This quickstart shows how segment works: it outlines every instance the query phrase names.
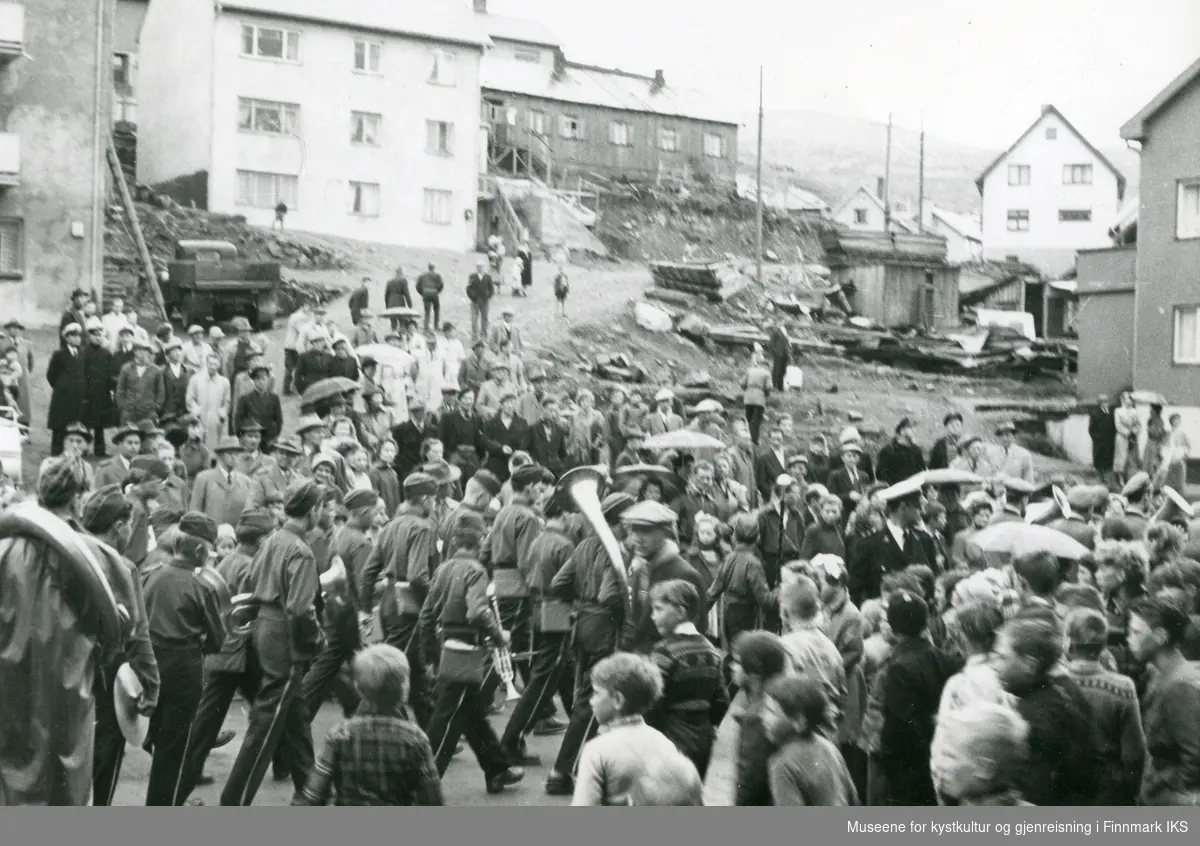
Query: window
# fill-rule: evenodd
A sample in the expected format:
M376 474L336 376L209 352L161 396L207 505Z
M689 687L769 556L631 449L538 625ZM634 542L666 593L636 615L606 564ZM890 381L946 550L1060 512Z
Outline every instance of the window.
M1071 184L1088 185L1092 184L1093 167L1089 164L1070 164L1063 167L1063 184Z
M1090 209L1087 210L1059 210L1059 222L1090 222L1092 219L1092 213Z
M1009 210L1007 213L1007 229L1010 231L1017 231L1021 232L1029 230L1029 210Z
M610 122L610 128L609 135L611 144L619 146L631 146L633 133L632 126L627 123L619 121Z
M21 279L24 271L23 260L23 220L12 218L0 219L0 279Z
M859 208L854 210L855 225L866 225L868 222L868 210Z
M133 77L133 60L130 54L116 52L113 56L113 83L115 91L119 94L128 94L132 92L134 82Z
M677 131L673 129L659 129L659 146L661 150L669 152L674 152L678 151L679 145L679 135Z
M298 105L244 98L240 98L238 128L242 131L294 136L298 135Z
M567 139L578 140L582 138L582 123L578 118L570 116L562 116L560 119L560 134L562 138Z
M379 73L382 44L378 42L354 39L354 70L367 73L375 74Z
M1174 309L1174 345L1173 364L1200 364L1200 306L1179 306Z
M284 202L292 213L298 207L298 177L291 175L252 171L238 170L237 205L273 210L280 202Z
M351 111L351 143L372 146L379 146L379 140L381 120L381 115L370 113Z
M350 185L351 193L351 204L350 213L357 216L374 217L379 216L379 206L380 188L379 184L356 182L351 181Z
M544 136L546 133L546 120L547 116L545 112L531 110L528 114L529 129L534 135Z
M1011 186L1027 186L1031 184L1031 166L1027 165L1014 165L1010 164L1008 167L1008 184Z
M449 156L453 155L454 137L454 124L449 122L426 120L427 132L426 153L432 155Z
M703 137L703 151L705 156L712 158L720 158L724 157L724 139L719 135L711 133L705 133Z
M444 86L455 86L455 54L447 50L435 50L431 72L428 81L432 84Z
M1176 238L1181 239L1193 239L1200 238L1200 178L1180 182L1178 189Z
M1047 127L1045 130L1045 136L1046 140L1057 140L1057 127Z
M423 220L427 223L442 225L450 225L452 215L452 192L444 190L432 189L424 189L424 203Z
M250 25L243 25L241 54L245 56L291 62L299 62L300 33L296 31Z
M540 55L539 51L526 49L517 48L514 52L514 58L519 61L535 63L540 62Z

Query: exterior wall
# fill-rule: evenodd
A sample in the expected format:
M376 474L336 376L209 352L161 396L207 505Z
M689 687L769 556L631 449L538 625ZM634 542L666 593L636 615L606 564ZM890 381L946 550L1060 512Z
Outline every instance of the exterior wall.
M933 286L929 317L932 327L946 328L958 325L958 274L956 269L936 266L929 267L905 264L868 263L850 267L832 267L831 280L843 285L852 282L856 290L850 302L858 313L888 327L918 326L922 321L922 305L918 300L918 292L925 287L927 271L933 273Z
M1137 347L1134 365L1134 384L1138 389L1162 392L1171 402L1200 405L1200 365L1174 365L1174 306L1200 304L1200 239L1176 240L1177 179L1200 177L1200 104L1200 84L1194 84L1159 113L1147 127L1147 137L1141 149L1141 178L1137 252ZM1194 444L1200 443L1199 433L1190 433Z
M885 227L884 209L868 195L865 190L860 189L854 196L832 219L836 222L854 230L883 231ZM857 210L865 211L866 215L866 223L857 222Z
M947 242L947 261L956 264L972 261L982 257L982 244L978 241L966 238L954 229L935 216L926 230L945 238Z
M106 148L110 123L112 0L24 0L24 53L0 71L5 96L0 97L0 127L20 139L20 178L17 186L0 189L0 217L20 222L20 248L13 272L0 275L4 317L14 316L32 325L56 320L76 286L99 293L102 287L103 231L107 181Z
M983 184L982 234L984 257L1001 260L1010 254L1055 274L1072 267L1075 250L1104 247L1110 243L1106 230L1119 206L1117 178L1054 113L1046 113L1017 147L997 164L986 177ZM1092 164L1092 185L1063 185L1063 165ZM1008 231L1008 210L1028 210L1029 230L1022 232ZM1030 184L1026 186L1009 186L1009 164L1030 166ZM1091 210L1090 222L1059 222L1059 210ZM1051 127L1057 128L1057 140L1047 140L1044 130Z
M434 60L435 43L392 36L368 35L360 36L383 43L380 75L353 71L353 32L344 28L263 20L227 13L216 20L214 54L212 148L208 197L211 210L244 215L251 223L269 225L274 216L272 208L252 208L238 204L238 169L298 176L297 203L288 205L287 228L377 241L464 251L474 247L476 202L478 197L479 49L456 45L455 86L440 86L427 83ZM301 31L299 64L240 57L241 24L245 22L284 27ZM299 105L299 138L238 131L239 98L244 97ZM382 114L378 147L351 143L351 111ZM350 181L379 184L379 215L370 217L351 214ZM452 156L426 154L426 120L446 121L454 124ZM425 188L452 192L452 208L448 224L425 223L423 219Z
M139 108L137 174L139 183L154 185L207 170L211 160L213 53L214 8L212 4L180 0L154 0L150 5L143 23L139 51L140 73L138 83Z
M493 45L488 51L487 56L488 60L500 60L520 62L524 64L535 64L552 70L554 66L554 59L555 51L551 47L526 44L493 37ZM539 59L535 62L529 60L535 52Z
M1078 257L1079 298L1074 324L1079 340L1079 364L1077 382L1079 395L1088 399L1104 393L1113 398L1133 383L1134 325L1129 316L1134 307L1137 252L1129 247L1103 250L1081 251Z
M515 109L515 123L507 130L518 138L528 130L530 110L546 113L545 140L551 149L555 178L568 178L578 173L591 171L614 177L622 176L652 178L662 170L665 175L681 173L686 170L691 174L705 174L719 182L734 183L736 176L737 150L737 126L647 113L617 111L600 107L563 103L501 92L486 91L487 99L503 103L505 109ZM632 143L628 147L610 144L609 124L617 119L632 126ZM582 123L582 138L577 140L561 138L559 119L563 116L577 117ZM704 156L703 137L709 133L723 137L723 156L719 158ZM659 150L659 129L675 129L678 133L678 148L675 152Z
M113 115L114 122L119 121L137 122L137 102L139 37L143 21L148 8L148 0L116 0L112 48L114 56L124 55L129 57L131 78L128 85L118 85L114 74Z

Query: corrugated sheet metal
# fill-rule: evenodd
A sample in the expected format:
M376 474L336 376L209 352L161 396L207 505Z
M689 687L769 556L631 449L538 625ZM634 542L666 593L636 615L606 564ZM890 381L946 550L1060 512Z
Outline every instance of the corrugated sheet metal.
M653 79L615 71L567 63L564 76L557 80L551 71L540 65L485 56L481 69L481 85L484 90L521 95L536 98L632 112L673 116L734 125L740 123L733 113L709 101L699 92L667 86L657 92L652 92ZM263 2L283 2L283 0L257 0Z
M382 2L378 0L225 0L220 7L225 11L245 12L301 21L319 22L333 26L486 47L491 44L490 40L476 21L474 12L464 4L448 3L443 0L407 0L403 3Z

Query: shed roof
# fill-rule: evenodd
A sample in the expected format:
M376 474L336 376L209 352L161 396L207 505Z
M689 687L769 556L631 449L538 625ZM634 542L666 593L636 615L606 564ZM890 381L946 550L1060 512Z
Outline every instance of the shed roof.
M440 0L411 0L384 2L377 0L225 0L217 5L221 11L249 13L277 18L464 45L482 48L490 45L490 41L476 21L474 13L465 6Z
M1197 60L1157 94L1147 105L1125 124L1121 128L1120 133L1123 140L1143 141L1147 131L1147 124L1152 118L1198 79L1200 79L1200 59Z
M484 90L514 94L559 102L607 108L622 111L667 115L729 125L739 125L739 120L733 113L715 104L697 91L666 86L653 93L654 78L620 71L567 62L561 77L557 78L551 70L539 64L512 61L493 57L485 57L481 71L481 85Z
M866 260L934 265L946 265L947 241L942 236L914 234L899 232L879 232L856 230L841 226L834 231L821 232L820 241L825 253L826 263L831 267L861 262Z
M486 34L494 40L503 40L539 46L560 47L562 41L540 22L535 20L480 12L476 17L478 23Z
M930 207L931 218L939 219L952 230L964 238L982 242L981 228L975 220L967 216L936 207Z

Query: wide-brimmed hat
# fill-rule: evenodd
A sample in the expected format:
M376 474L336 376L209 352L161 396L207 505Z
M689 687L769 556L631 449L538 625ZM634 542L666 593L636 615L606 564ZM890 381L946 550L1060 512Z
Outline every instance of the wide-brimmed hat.
M238 438L226 435L222 437L218 443L214 451L219 454L229 452L243 452L244 448Z

